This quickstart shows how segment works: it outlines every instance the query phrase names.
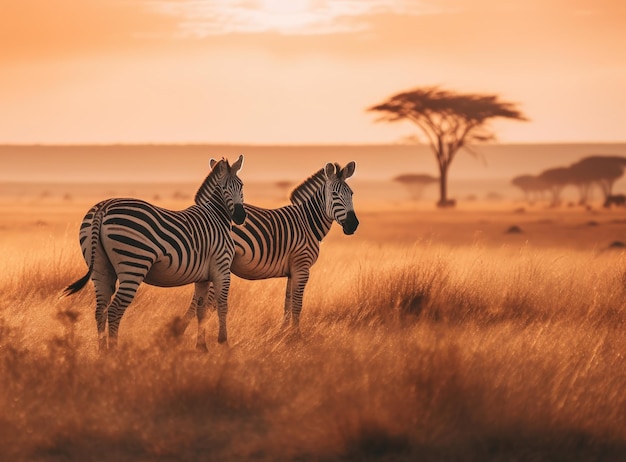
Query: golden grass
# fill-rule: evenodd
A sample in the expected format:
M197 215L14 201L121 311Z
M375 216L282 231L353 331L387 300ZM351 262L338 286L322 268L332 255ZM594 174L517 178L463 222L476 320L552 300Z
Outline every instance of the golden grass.
M448 243L436 231L390 240L390 234L409 229L445 230L452 220L459 238L481 220L476 214L447 213L429 221L405 212L372 213L361 220L363 228L349 238L334 230L324 243L305 295L301 339L280 336L284 280L249 282L234 278L230 297L229 346L218 346L216 320L211 318L209 354L195 353L195 324L182 336L175 331L175 319L186 311L193 288L165 289L143 286L121 322L119 352L103 358L97 354L92 285L71 298L59 299L60 290L86 272L75 235L86 205L36 210L36 219L25 209L2 216L3 272L0 281L0 447L6 460L131 460L621 460L626 458L626 377L624 373L626 264L625 253L594 250L596 244L582 243L577 251L562 245L564 229L588 233L586 228L542 221L540 225L554 233L535 246L526 239L507 241L500 231L510 224L511 216L490 215L490 229L467 244ZM385 227L391 217L398 225L392 229Z

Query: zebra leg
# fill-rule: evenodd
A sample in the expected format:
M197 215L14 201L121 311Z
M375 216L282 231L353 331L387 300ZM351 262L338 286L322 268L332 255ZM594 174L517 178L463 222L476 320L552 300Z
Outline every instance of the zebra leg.
M213 283L217 305L218 318L219 324L218 343L223 343L227 342L227 328L226 321L228 309L228 299L230 284L230 272L227 272L214 278Z
M107 347L106 331L107 309L111 301L111 297L115 291L115 285L117 278L114 272L103 273L93 272L92 279L94 285L96 297L96 305L95 314L98 336L98 343L99 351L104 351Z
M96 307L95 314L98 336L98 347L101 352L107 349L106 327L107 315L107 308L111 302L111 298L116 289L117 276L114 268L99 242L96 248L94 263L94 269L92 275L92 281L94 285L96 298Z
M299 320L302 307L302 303L304 291L309 278L309 271L308 268L297 273L292 276L291 294L292 302L292 325L297 331L299 328Z
M281 328L282 329L287 328L291 319L292 305L292 280L291 276L288 276L286 287L283 322Z
M114 350L117 346L118 331L120 322L125 310L135 297L137 289L146 276L138 274L133 278L127 278L121 280L112 302L109 307L107 314L109 334L109 348Z
M205 309L210 309L211 312L215 312L217 309L215 295L215 289L213 284L209 283L208 289L205 300L206 304Z
M207 302L208 294L210 291L210 282L206 281L195 284L194 300L195 306L194 304L193 314L190 314L191 306L186 316L197 316L198 322L198 328L196 346L196 350L204 352L208 351L206 344L206 324L205 320L207 308ZM188 324L191 321L186 319Z
M206 303L206 294L209 281L203 282L198 282L194 284L194 292L192 300L190 305L182 319L181 324L182 332L184 333L190 323L196 316L197 310L201 307Z

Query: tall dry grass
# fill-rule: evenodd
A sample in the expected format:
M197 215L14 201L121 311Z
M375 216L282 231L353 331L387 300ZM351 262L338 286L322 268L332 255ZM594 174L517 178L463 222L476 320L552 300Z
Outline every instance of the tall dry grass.
M625 322L626 259L623 253L480 246L449 247L430 242L405 246L334 235L325 243L305 295L301 339L282 336L279 330L284 292L284 280L250 282L234 279L230 299L229 346L218 346L216 319L212 321L208 355L194 352L195 324L182 336L175 330L175 319L184 313L192 293L191 287L164 289L143 286L121 322L119 352L104 357L97 354L92 286L70 298L59 299L60 290L85 272L74 230L52 226L6 235L2 246L4 269L0 279L0 451L4 459L48 461L227 460L617 460L626 459Z

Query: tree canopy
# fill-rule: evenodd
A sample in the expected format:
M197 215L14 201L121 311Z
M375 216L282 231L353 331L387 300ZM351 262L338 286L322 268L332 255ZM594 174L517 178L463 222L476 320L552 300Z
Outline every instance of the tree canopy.
M447 175L449 167L458 151L463 148L473 153L471 144L488 141L495 139L494 133L487 127L487 122L496 118L505 118L523 121L527 119L513 103L501 101L498 95L480 94L463 94L446 90L436 87L418 88L394 95L382 103L368 108L368 111L383 113L378 121L393 122L407 120L414 123L425 135L438 163L440 184L440 206L447 206L450 202L447 197Z
M394 181L404 184L414 184L427 185L438 181L437 177L427 174L408 173L399 175L393 178Z
M626 158L619 156L594 155L586 157L575 163L570 166L573 183L585 185L588 189L593 183L598 184L606 200L612 193L613 186L616 181L623 176L626 165Z
M551 206L556 206L560 205L560 200L561 192L565 186L571 183L571 172L569 167L555 167L542 171L537 178L546 185L552 196Z
M437 182L438 178L428 174L412 173L408 173L399 175L393 178L393 181L397 182L405 186L409 192L410 195L413 200L419 200L426 186Z
M584 158L568 166L563 166L546 169L537 176L529 175L521 175L512 179L512 184L519 187L527 194L532 191L539 192L543 190L549 191L552 196L552 205L556 207L560 202L561 191L568 185L576 186L579 190L580 197L579 204L586 204L589 198L591 188L595 185L600 188L606 201L611 195L615 182L623 176L626 165L626 157L599 155L592 155Z
M535 199L540 198L543 192L548 189L548 185L541 179L537 176L528 174L525 174L514 177L511 181L513 185L521 189L524 193L528 201L531 202Z

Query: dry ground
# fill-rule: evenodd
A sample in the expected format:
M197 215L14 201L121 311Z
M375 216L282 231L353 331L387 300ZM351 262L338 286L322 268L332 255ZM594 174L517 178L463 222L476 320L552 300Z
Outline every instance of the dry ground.
M77 241L78 223L92 202L54 194L1 202L0 249L4 265L0 281L0 450L4 460L68 461L207 460L387 460L626 460L626 335L626 254L608 244L626 238L626 214L620 211L547 210L536 207L513 213L519 204L437 211L429 204L406 204L383 210L361 203L361 228L350 238L335 229L324 243L306 293L301 340L282 336L278 329L282 313L284 280L250 282L234 279L230 299L229 346L218 346L216 321L212 320L208 355L194 352L195 324L181 337L173 321L186 310L193 288L163 289L143 286L121 323L119 353L104 357L97 355L92 286L71 298L59 299L60 290L86 272ZM189 198L169 199L146 193L143 197L177 209ZM515 224L522 233L506 233Z

